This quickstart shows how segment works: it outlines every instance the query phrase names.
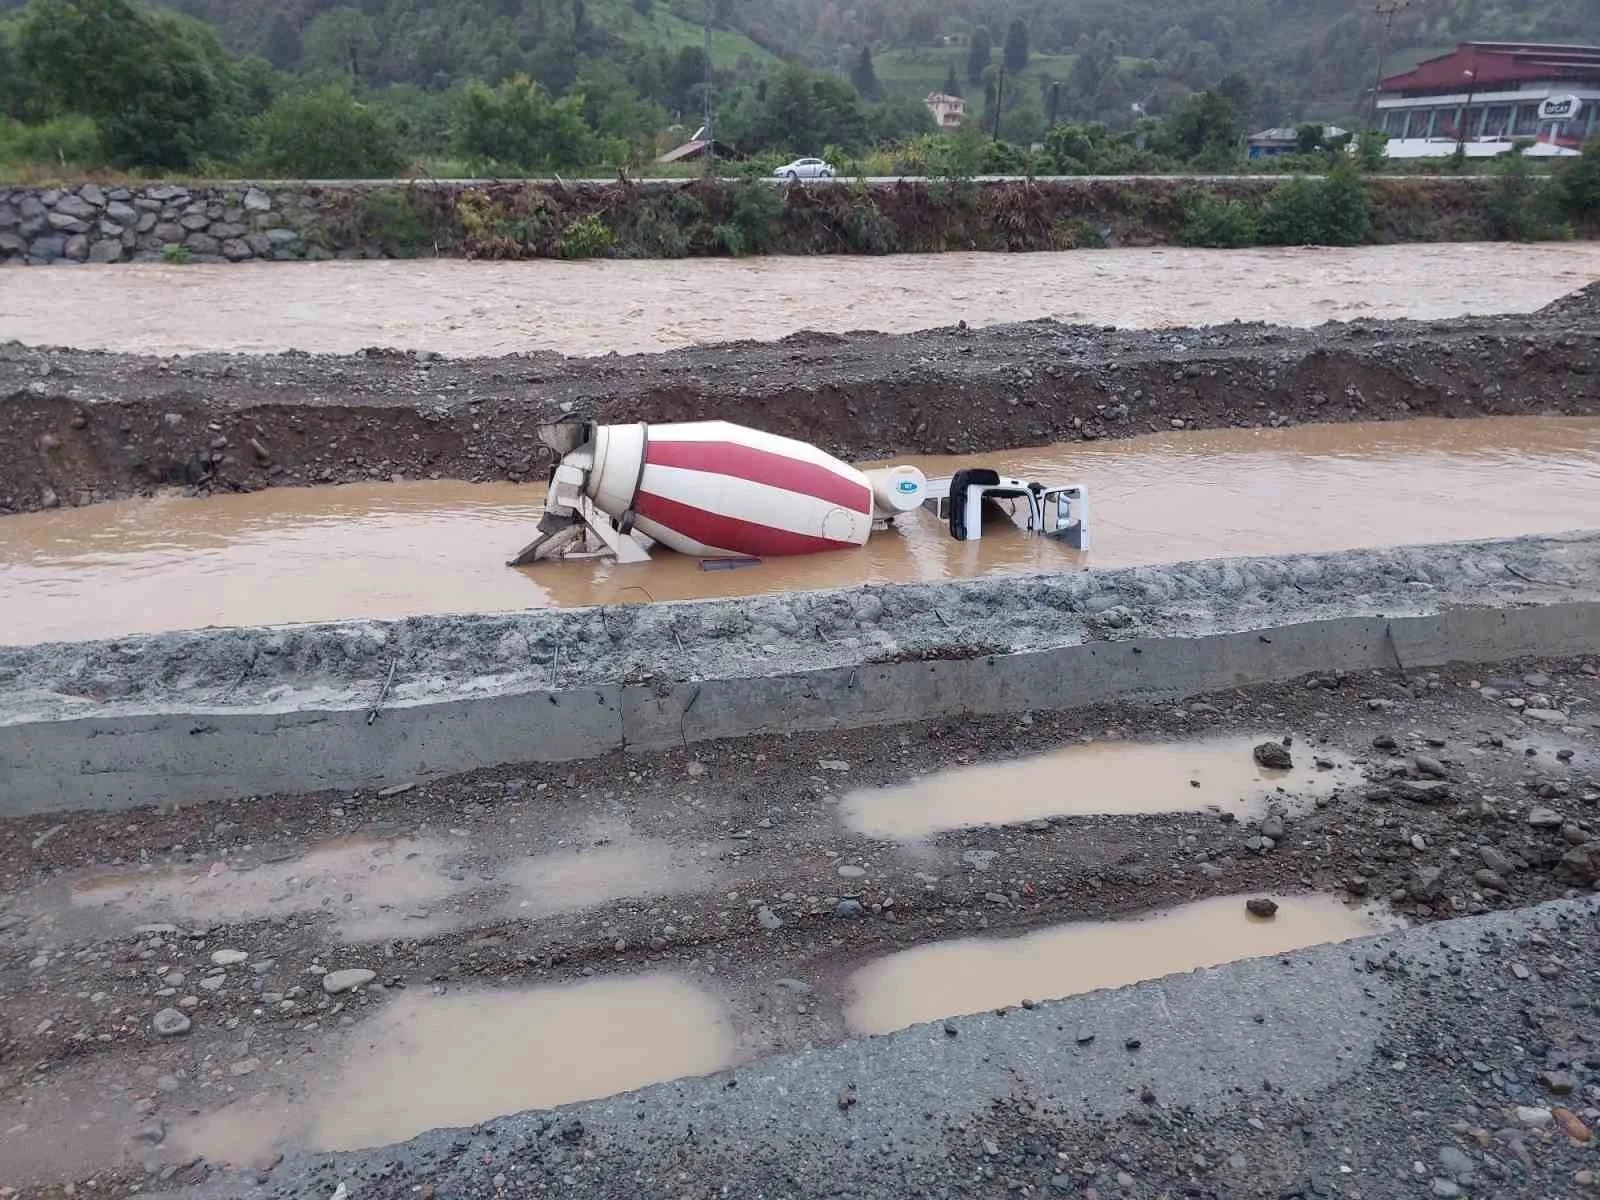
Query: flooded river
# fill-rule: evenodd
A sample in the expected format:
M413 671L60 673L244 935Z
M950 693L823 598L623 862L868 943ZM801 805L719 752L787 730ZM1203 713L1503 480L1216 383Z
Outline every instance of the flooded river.
M960 253L902 256L496 263L449 260L232 265L123 265L6 272L0 285L0 340L161 354L229 351L353 352L369 346L423 349L459 356L547 350L576 355L640 352L740 339L773 339L799 330L907 332L965 321L973 325L1043 318L1135 328L1259 320L1293 326L1364 317L1436 319L1472 313L1529 312L1600 277L1600 243L1572 242L1558 245L1450 244L1308 249L1195 250L1172 247L1026 254Z
M652 562L629 567L577 561L511 569L502 564L531 536L543 494L540 486L429 481L275 490L197 500L166 496L0 519L0 636L14 644L188 628L727 596L882 582L931 581L996 573L1147 564L1211 557L1309 552L1594 529L1600 522L1600 418L1498 418L1166 433L1133 439L1005 451L956 459L914 458L932 476L982 462L1031 480L1084 483L1090 490L1093 549L1080 555L1054 540L1027 536L1011 523L989 524L979 542L954 542L931 514L915 512L858 550L770 560L741 570L705 571L695 559L660 551Z

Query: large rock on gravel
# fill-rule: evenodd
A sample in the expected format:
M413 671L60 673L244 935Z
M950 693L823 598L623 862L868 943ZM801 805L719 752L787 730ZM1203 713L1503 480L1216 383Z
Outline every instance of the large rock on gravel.
M1293 768L1293 761L1289 749L1278 741L1266 741L1254 747L1252 754L1255 762L1264 768L1275 770L1287 770Z
M322 985L325 992L329 995L338 995L369 984L376 978L376 973L370 969L352 968L329 972L323 976Z
M1420 866L1413 871L1408 890L1413 899L1426 902L1436 899L1443 893L1443 880L1444 868L1437 866Z
M1542 829L1553 829L1560 828L1564 823L1563 817L1552 809L1542 806L1537 806L1528 813L1525 819L1526 824L1532 827Z
M157 1036L166 1038L180 1036L188 1033L192 1027L191 1018L176 1008L166 1008L157 1012L152 1019L152 1027Z
M1600 843L1591 843L1573 848L1563 854L1556 867L1556 875L1559 881L1591 887L1600 876Z
M1391 785L1391 789L1396 796L1414 803L1426 805L1435 805L1449 798L1451 794L1451 786L1447 781L1436 779L1419 780L1397 779Z
M1479 856L1486 868L1503 876L1509 875L1512 871L1516 869L1516 865L1511 858L1494 846L1487 845L1479 848Z

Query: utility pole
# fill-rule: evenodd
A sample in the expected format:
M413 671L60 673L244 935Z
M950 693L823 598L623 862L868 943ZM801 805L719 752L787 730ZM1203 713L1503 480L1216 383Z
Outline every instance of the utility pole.
M995 115L992 140L997 143L999 139L1001 117L1003 110L1005 78L1005 68L1003 61L998 70Z
M704 159L707 177L714 175L715 149L715 139L713 121L712 82L712 49L711 28L713 0L706 0L704 14L704 47L705 73L703 87L703 123L705 148Z
M1376 0L1374 12L1383 19L1377 63L1377 75L1373 90L1368 129L1379 129L1378 116L1378 103L1385 69L1386 59L1393 23L1397 14L1409 6L1411 0Z
M1469 80L1465 104L1459 112L1457 123L1458 137L1455 155L1458 163L1465 160L1465 145L1467 137L1467 124L1470 118L1471 106L1475 97L1476 81L1476 71L1475 67L1462 72Z
M1050 86L1049 101L1049 108L1047 128L1054 128L1057 123L1059 104L1059 99L1061 84L1053 81Z

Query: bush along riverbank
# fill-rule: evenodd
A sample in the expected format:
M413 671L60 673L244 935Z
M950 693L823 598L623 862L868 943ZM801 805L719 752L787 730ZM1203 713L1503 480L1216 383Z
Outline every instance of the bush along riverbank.
M429 256L499 259L933 252L950 250L1021 251L1148 245L1247 246L1526 239L1592 236L1600 224L1600 192L1587 169L1552 180L1516 169L1487 178L1376 178L1349 171L1283 180L1192 180L1176 178L985 183L957 180L785 187L758 180L697 180L680 184L434 183L139 185L0 189L0 261L15 263L162 261L170 263Z

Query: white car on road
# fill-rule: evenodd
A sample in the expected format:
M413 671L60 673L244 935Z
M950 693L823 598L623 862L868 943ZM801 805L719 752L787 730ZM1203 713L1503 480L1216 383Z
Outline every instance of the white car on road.
M823 159L811 157L802 157L774 171L774 177L786 179L792 181L807 179L833 178L835 173L834 168Z

